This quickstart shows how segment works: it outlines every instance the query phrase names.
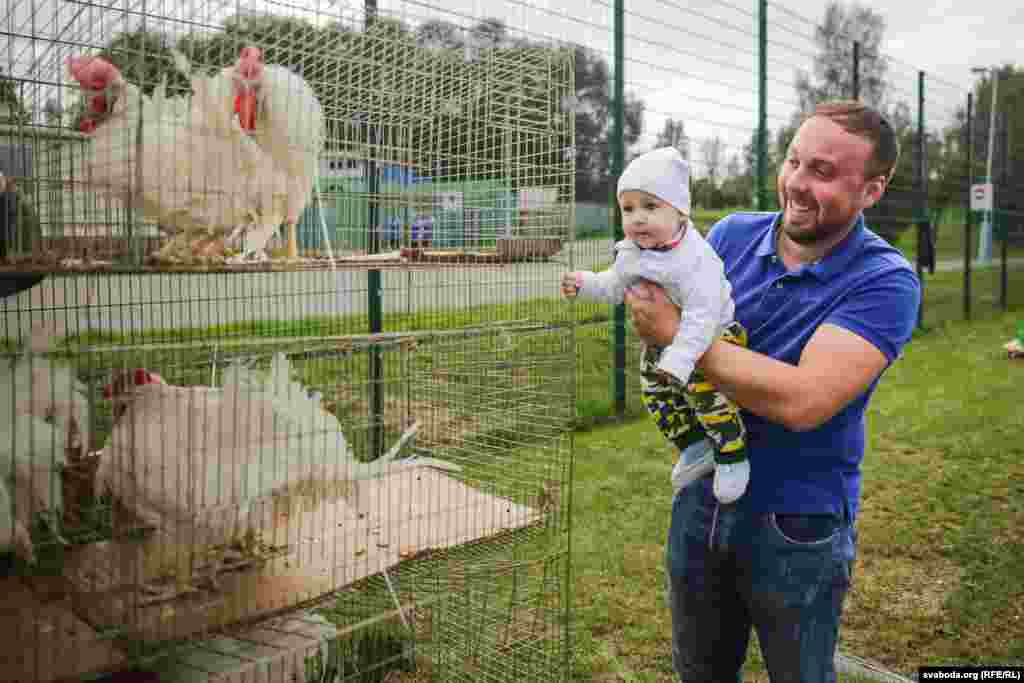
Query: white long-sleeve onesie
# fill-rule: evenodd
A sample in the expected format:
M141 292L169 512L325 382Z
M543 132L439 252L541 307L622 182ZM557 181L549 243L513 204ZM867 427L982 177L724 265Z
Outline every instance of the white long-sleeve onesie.
M616 257L612 267L600 273L584 271L578 295L584 298L618 304L623 302L626 289L644 279L660 285L682 312L679 329L672 343L661 355L658 367L684 383L688 381L697 360L733 319L735 311L730 282L725 278L723 262L690 222L680 243L670 250L663 251L641 248L631 240L622 240L615 245Z

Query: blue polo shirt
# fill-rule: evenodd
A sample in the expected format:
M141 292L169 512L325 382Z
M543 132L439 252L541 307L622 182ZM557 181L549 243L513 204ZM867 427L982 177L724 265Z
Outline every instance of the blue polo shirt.
M823 324L833 324L851 331L877 347L892 364L910 338L916 322L921 293L919 279L903 255L866 227L861 215L849 236L820 261L788 273L776 250L775 229L780 213L735 213L715 224L707 240L724 262L726 275L732 285L737 320L747 329L750 349L795 366L812 334ZM751 478L742 502L758 511L799 514L841 513L845 503L850 514L856 515L861 487L860 465L865 452L865 410L878 379L861 395L818 429L798 433L746 411L741 412L747 428Z

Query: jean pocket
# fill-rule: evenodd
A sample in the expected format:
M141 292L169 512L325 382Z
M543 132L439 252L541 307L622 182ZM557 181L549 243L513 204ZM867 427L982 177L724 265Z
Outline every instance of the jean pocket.
M807 546L816 546L828 544L835 540L840 530L840 520L837 516L829 514L785 514L769 513L769 520L772 527L785 543L792 545Z

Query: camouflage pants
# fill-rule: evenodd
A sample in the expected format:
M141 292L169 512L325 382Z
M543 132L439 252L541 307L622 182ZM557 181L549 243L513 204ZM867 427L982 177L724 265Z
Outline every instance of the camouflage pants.
M685 389L677 384L660 384L655 374L658 360L656 350L645 349L641 362L642 400L662 433L681 451L690 445L705 438L713 442L716 463L739 462L746 459L746 432L737 406L710 383L698 368L693 372ZM742 346L747 346L746 330L737 322L732 322L723 333L721 339Z

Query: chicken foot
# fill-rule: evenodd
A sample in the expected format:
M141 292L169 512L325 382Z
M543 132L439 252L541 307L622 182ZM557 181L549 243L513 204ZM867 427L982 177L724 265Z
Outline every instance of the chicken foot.
M270 260L265 250L266 244L275 231L275 225L259 225L255 216L251 216L249 222L236 227L228 237L226 243L233 246L237 245L240 251L238 255L227 258L225 263L232 264L262 263Z
M287 239L287 258L290 260L294 260L298 258L297 225L295 220L289 220L285 223L285 227Z
M200 263L206 263L223 258L225 253L225 240L219 237L199 236L193 233L183 232L175 235L162 247L150 256L151 262L160 265L184 265Z

